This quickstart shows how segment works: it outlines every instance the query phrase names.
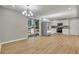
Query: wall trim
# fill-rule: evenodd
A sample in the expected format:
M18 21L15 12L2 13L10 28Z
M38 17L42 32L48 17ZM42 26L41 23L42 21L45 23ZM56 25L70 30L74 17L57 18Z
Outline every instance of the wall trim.
M0 43L0 55L2 51L2 45Z
M0 45L6 44L9 43L18 41L27 39L27 37L23 38L18 39L5 42L0 43Z

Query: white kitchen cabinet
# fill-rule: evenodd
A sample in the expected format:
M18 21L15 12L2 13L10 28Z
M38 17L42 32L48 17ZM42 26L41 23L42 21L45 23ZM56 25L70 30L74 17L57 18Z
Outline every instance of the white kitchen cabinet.
M68 35L69 33L69 29L63 29L63 34L64 34Z
M73 35L79 35L79 20L77 19L73 20L70 20L70 34Z

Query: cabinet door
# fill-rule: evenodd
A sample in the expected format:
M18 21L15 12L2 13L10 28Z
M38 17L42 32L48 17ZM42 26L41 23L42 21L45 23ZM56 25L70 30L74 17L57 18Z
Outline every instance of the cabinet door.
M63 34L69 34L69 29L63 29Z
M79 35L79 20L71 20L70 23L70 34L73 35Z

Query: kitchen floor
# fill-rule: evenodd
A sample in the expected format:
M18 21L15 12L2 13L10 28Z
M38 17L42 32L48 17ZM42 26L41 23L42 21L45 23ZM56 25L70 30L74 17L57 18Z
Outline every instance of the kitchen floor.
M66 54L73 54L71 53L75 54L73 53L79 53L79 35L68 35L58 34L54 34L50 36L46 36L38 37L34 39L26 40L28 39L22 40L15 42L4 44L3 44L1 49L1 53L6 53L11 54L9 53L14 54L12 53L17 54L25 54L30 53L35 54L39 53L38 54L44 53L42 54L51 53L51 54L54 53L52 54L57 53L55 54L62 53L60 54L66 53L64 54L68 53Z

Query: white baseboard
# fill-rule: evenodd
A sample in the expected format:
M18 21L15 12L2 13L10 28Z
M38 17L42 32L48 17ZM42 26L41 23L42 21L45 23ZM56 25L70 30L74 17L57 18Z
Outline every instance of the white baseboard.
M23 40L27 39L27 37L23 38L18 39L5 42L0 43L0 45L1 45L13 42Z
M1 55L2 46L1 44L0 47L0 53Z

